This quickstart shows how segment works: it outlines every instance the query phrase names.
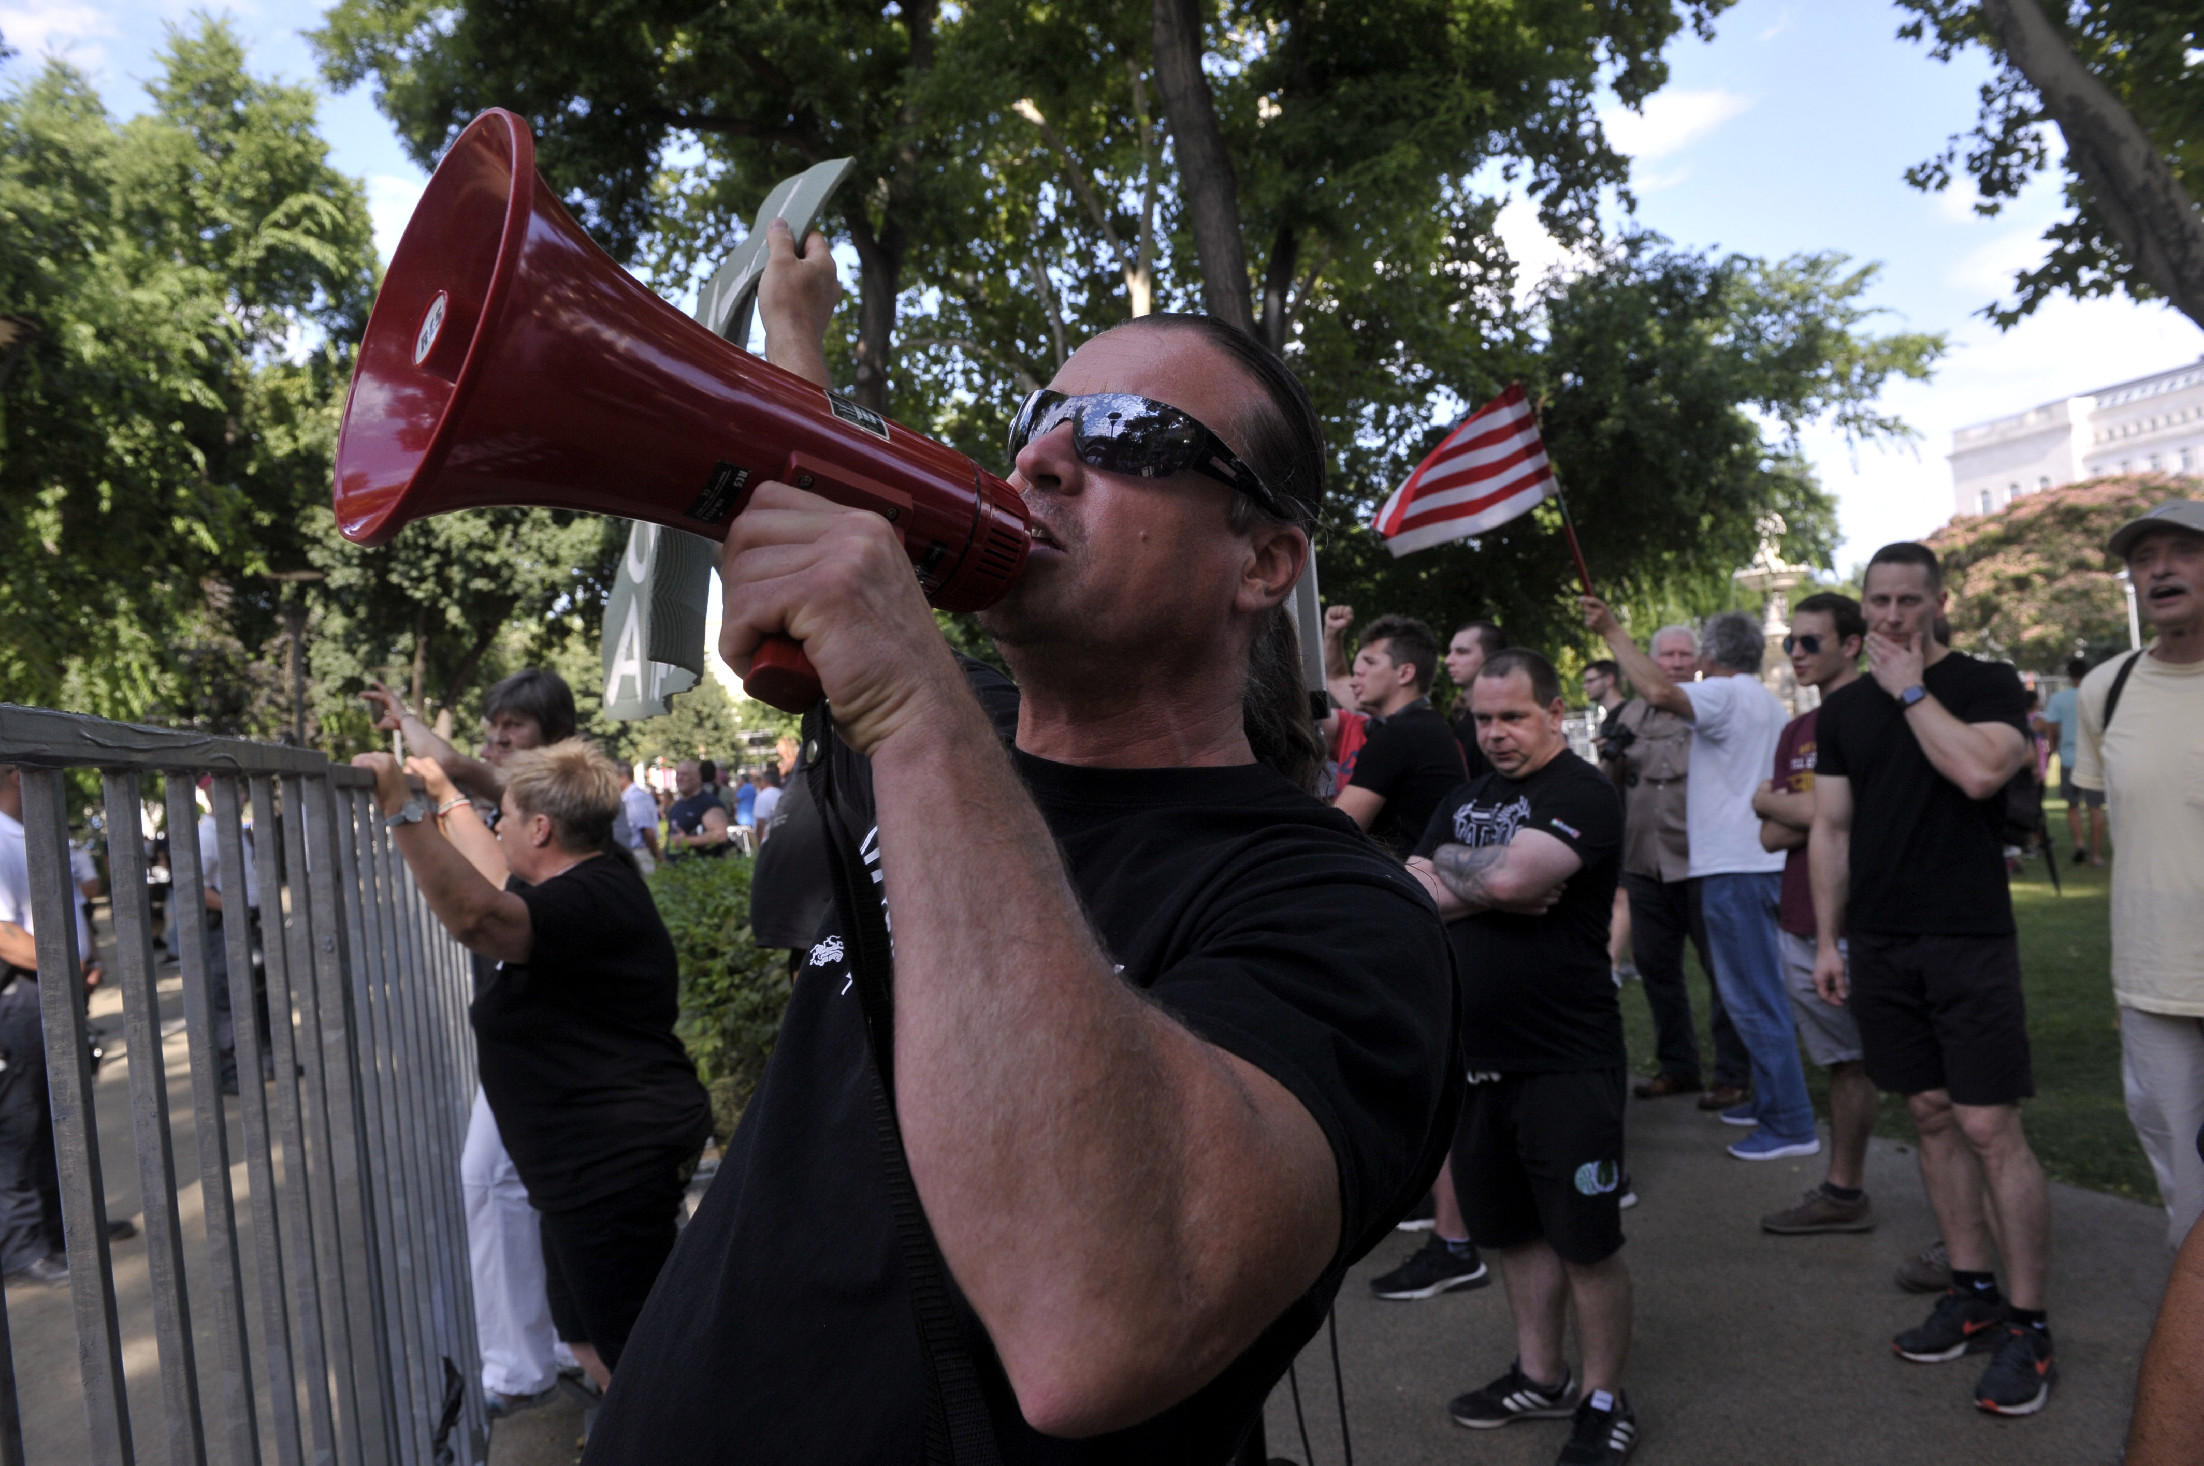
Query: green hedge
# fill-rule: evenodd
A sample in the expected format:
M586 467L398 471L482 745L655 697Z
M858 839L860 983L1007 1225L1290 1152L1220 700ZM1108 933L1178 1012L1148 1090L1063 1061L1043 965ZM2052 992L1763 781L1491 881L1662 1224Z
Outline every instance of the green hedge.
M760 1080L789 1000L791 986L785 953L756 946L749 925L750 858L731 856L718 859L691 858L662 865L647 880L676 948L680 978L680 1015L677 1028L711 1096L715 1135L724 1143Z

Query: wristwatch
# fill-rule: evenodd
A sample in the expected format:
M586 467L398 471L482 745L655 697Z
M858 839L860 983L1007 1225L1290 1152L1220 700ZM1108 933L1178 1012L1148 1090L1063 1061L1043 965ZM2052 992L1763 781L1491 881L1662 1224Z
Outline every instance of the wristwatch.
M1917 683L1901 691L1897 698L1902 710L1908 710L1928 696L1927 688Z
M401 825L419 823L428 815L428 808L418 798L409 796L398 813L386 817L384 821L387 830L394 830Z

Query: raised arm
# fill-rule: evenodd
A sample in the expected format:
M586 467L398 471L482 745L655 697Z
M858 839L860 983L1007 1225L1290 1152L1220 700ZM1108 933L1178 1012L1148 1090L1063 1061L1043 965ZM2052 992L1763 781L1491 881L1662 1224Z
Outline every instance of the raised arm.
M722 655L741 670L765 632L794 631L822 679L844 739L873 759L882 878L894 921L896 1105L916 1187L946 1262L994 1343L1024 1418L1046 1434L1085 1437L1149 1419L1209 1382L1319 1277L1341 1241L1340 1173L1325 1135L1307 1110L1268 1073L1202 1040L1120 979L1090 929L1057 847L930 616L894 530L882 519L767 483L727 538Z
M435 916L457 942L480 955L501 962L524 962L532 949L532 925L526 904L519 897L492 884L429 820L395 826L393 838ZM392 755L379 752L354 756L353 765L370 770L376 778L376 801L384 816L399 814L409 794L405 773Z
M1926 757L1939 773L1976 801L1995 795L2029 761L2028 737L2009 723L1964 723L1931 693L1917 700L1907 711L1905 717ZM1879 633L1870 633L1866 641L1872 676L1893 698L1922 683L1925 667L1919 635L1904 643Z
M1579 600L1587 626L1606 641L1627 680L1647 704L1670 712L1687 720L1695 720L1695 711L1689 697L1623 629L1608 606L1595 596L1581 596Z
M474 797L495 802L503 796L503 778L493 767L459 751L406 705L400 697L379 680L372 680L368 689L359 694L372 710L376 730L401 732L412 752L435 760L456 787Z
M429 757L414 757L407 760L406 771L422 779L426 794L433 806L441 832L487 881L502 892L510 876L502 846L465 796L459 793L438 762Z
M1351 682L1351 664L1345 649L1345 636L1354 619L1353 607L1345 605L1329 605L1324 608L1323 625L1323 664L1326 689L1331 698L1342 708L1353 709L1356 705Z
M1817 957L1814 978L1819 995L1830 1004L1841 1005L1848 997L1845 964L1838 944L1849 896L1849 845L1853 803L1848 778L1817 772L1814 793L1814 813L1809 839L1809 872L1817 924Z
M1582 858L1564 842L1539 830L1518 830L1508 844L1474 847L1458 844L1441 845L1430 858L1414 857L1408 866L1431 894L1444 919L1452 920L1481 911L1496 910L1528 914L1542 914L1557 901L1567 880L1582 868Z
M765 332L765 359L816 385L830 388L831 379L824 355L824 337L842 289L826 238L816 230L807 237L802 254L797 253L791 230L784 219L776 217L768 222L768 260L758 288L758 313Z

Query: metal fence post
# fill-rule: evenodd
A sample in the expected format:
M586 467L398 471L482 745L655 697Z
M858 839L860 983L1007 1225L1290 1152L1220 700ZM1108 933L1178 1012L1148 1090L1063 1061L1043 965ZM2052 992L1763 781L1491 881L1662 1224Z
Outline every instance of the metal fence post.
M127 838L108 841L117 972L125 1013L133 1137L136 1149L161 1369L168 1458L172 1466L204 1466L206 1454L181 1232L156 979L151 911L143 847L135 824L139 777L135 772L107 771L103 778L103 803L112 832L118 810L128 811Z
M46 1051L46 1068L88 1427L94 1462L119 1466L132 1460L132 1438L112 1270L84 1014L75 991L81 981L73 882L67 854L66 773L58 768L24 768L21 775L25 832L39 973L39 996Z

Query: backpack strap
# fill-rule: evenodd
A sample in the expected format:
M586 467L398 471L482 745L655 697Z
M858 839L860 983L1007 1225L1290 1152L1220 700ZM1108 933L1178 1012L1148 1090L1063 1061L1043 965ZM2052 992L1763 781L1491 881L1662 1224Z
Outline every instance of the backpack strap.
M946 1267L916 1191L894 1107L894 1037L891 946L883 905L836 803L830 725L823 704L806 738L819 752L808 771L811 792L825 829L831 879L874 1071L873 1104L877 1140L908 1294L918 1328L925 1375L925 1441L927 1466L999 1466L1001 1458L977 1372L953 1304Z
M2100 727L2100 739L2109 728L2125 686L2137 663L2146 653L2140 649L2130 653L2116 673L2107 694Z

